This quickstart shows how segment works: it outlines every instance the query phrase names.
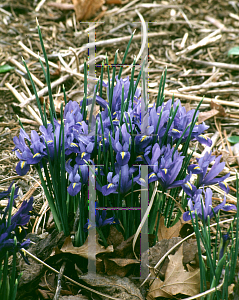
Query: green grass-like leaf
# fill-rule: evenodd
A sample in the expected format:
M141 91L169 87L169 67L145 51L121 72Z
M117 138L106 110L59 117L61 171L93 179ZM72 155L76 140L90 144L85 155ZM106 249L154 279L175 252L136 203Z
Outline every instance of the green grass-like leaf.
M228 141L232 144L234 144L239 143L239 136L230 136L232 137L228 137Z
M228 52L228 56L235 55L239 55L239 47L235 47L231 48Z
M12 70L13 69L15 68L10 66L11 65L6 64L1 66L0 67L0 73L6 73Z

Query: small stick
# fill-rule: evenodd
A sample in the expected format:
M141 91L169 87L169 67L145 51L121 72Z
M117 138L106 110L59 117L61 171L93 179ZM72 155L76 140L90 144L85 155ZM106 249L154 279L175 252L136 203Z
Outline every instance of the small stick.
M197 49L198 48L203 47L210 43L217 41L219 39L221 39L222 35L217 33L220 33L221 31L222 30L218 29L217 30L213 32L201 40L197 43L193 45L191 45L181 51L177 52L176 51L176 55L180 55L188 53L193 51Z
M61 10L74 10L74 4L62 3L50 2L46 4L48 5L46 6L53 7L54 7Z
M214 118L214 122L218 132L219 132L219 133L221 140L222 146L224 151L226 151L226 149L225 145L223 141L223 136L222 135L220 123L218 124L217 125L217 120L215 116Z
M14 65L23 72L26 73L26 70L24 66L22 65L17 61L13 58L10 58L8 61ZM33 80L40 88L44 88L45 85L33 74L31 73L32 78Z
M36 235L41 221L44 215L47 211L49 209L48 205L48 201L45 201L39 213L40 216L37 216L35 220L34 224L32 228L32 233L34 233L35 231Z
M230 143L229 143L227 134L225 128L223 131L223 135L224 134L227 145L230 155L231 156L233 157L233 154Z
M61 287L61 281L64 271L66 263L67 262L63 262L62 267L61 265L60 272L58 274L57 286L55 294L53 300L58 300L60 295Z
M108 299L117 300L119 300L119 298L116 298L109 295L104 294L86 286L76 281L65 275L62 275L64 278L77 285L91 292L99 295ZM23 247L21 250L25 253L29 255L31 258L45 266L49 269L58 274L59 274L59 271L58 271L47 264L25 249Z
M226 28L224 24L223 24L218 20L217 20L214 18L210 16L205 16L205 20L209 22L221 30L225 30Z
M35 53L30 49L24 45L20 40L18 43L27 53L28 53L32 56L35 57L38 61L39 59L39 55ZM78 76L82 78L83 80L84 76L81 74L76 73L74 70L73 70L62 67L62 70L66 71L67 73L71 73L73 76L73 74ZM57 64L53 63L50 61L48 61L49 66L51 66L57 69L59 69L59 66ZM42 57L40 57L41 61L45 63L45 59Z
M6 83L5 85L14 95L18 100L20 103L24 103L24 100L22 96L18 92L10 83ZM38 124L42 125L42 121L37 114L30 105L27 105L27 109L30 113L36 120L38 123Z
M20 118L20 121L25 124L37 126L39 125L37 121L36 123L36 121L24 118Z
M206 91L206 94L220 94L227 93L225 94L230 93L228 94L232 93L236 93L238 96L239 92L239 89L227 88L223 89L216 89L208 91Z
M41 0L38 4L36 8L35 9L36 12L38 12L42 6L43 6L46 1L47 0Z
M78 54L86 50L90 47L95 47L93 46L99 47L114 44L125 42L130 40L131 36L131 35L129 36L122 37L116 38L114 38L102 41L94 42L85 44L85 45L80 48L79 49L77 53ZM148 38L152 38L160 36L165 36L172 35L172 32L162 31L163 32L158 32L148 33ZM133 40L137 40L142 38L142 34L138 34L133 36Z
M187 95L175 92L164 90L164 94L167 96L171 96L172 97L174 95L176 97L188 100L200 101L199 102L202 100L202 97L200 97L192 95ZM204 97L203 100L204 103L211 103L211 101L215 101L214 102L219 104L228 106L237 107L239 108L239 103L237 103L230 101L231 102L227 101L221 100L209 98ZM156 89L148 89L148 93L149 92L153 93L158 94L158 90Z
M239 65L237 64L230 64L217 62L213 62L203 61L195 59L188 58L184 56L181 57L181 58L188 61L198 64L204 65L206 66L210 66L225 69L239 71Z
M205 84L203 83L199 85L195 85L187 87L179 88L178 91L181 92L186 92L194 90L205 89L207 89L215 87L222 87L230 85L235 84L239 85L239 83L237 82L233 82L230 80L226 81L216 82L212 82Z

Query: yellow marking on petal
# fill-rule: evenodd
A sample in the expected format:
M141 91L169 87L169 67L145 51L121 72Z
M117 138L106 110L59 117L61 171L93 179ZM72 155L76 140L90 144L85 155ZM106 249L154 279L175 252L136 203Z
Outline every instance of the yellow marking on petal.
M176 129L172 129L172 131L179 132L180 134L180 131Z
M114 185L111 183L107 185L107 189L111 187L112 186Z
M207 137L203 135L199 135L199 137L201 137L205 139L205 140L209 139Z
M198 166L194 167L194 169L201 169L199 168L201 167Z
M75 143L71 143L70 146L74 147L78 147L79 146Z
M148 107L149 108L153 107L153 104L149 104Z
M115 115L117 113L115 112L112 114Z
M192 187L190 183L188 182L184 185L187 185L192 191Z
M22 230L21 226L18 226L19 232L20 234L22 231Z
M76 184L77 183L73 183L73 190L75 188Z
M145 134L141 139L141 142L143 142L147 137Z
M118 122L119 120L118 119L114 119L113 122Z
M223 181L222 183L224 184L227 189L228 185L227 183Z
M81 160L86 154L85 152L82 152L81 156Z
M40 155L40 153L35 153L37 154L33 155L33 158L35 158L35 157Z
M79 124L82 125L82 122L78 122L75 124Z
M153 173L148 177L150 178L156 176L156 175L157 174Z
M197 123L196 121L195 125L199 125L198 121Z
M51 143L53 142L53 140L50 140L46 142L48 143L46 144Z
M22 161L21 164L21 169L23 169L26 163L26 161Z
M138 180L145 182L147 182L142 178L141 178Z
M165 174L167 174L167 169L166 168L162 169L164 170Z
M125 153L126 152L122 152L120 153L122 157L122 159L124 159Z
M91 224L89 224L87 228L87 229L91 228Z

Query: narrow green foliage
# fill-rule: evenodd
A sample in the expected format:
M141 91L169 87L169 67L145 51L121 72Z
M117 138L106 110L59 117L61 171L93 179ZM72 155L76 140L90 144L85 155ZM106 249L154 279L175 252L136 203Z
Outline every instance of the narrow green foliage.
M24 59L22 59L23 63L25 67L29 78L34 92L34 94L36 98L38 109L40 113L41 119L43 123L43 124L47 129L47 121L43 114L41 107L40 101L36 90L35 84L33 80L29 70Z
M127 46L123 57L121 66L119 71L118 78L119 80L121 77L121 76L123 69L123 65L125 62L128 52L130 46L135 32L135 30L132 34Z
M39 24L38 25L38 21L37 23L38 33L44 57L46 66L46 80L48 88L48 93L49 97L50 105L51 110L54 117L56 120L56 113L53 99L51 87L50 74L50 72L48 60L46 52L44 45L42 36Z

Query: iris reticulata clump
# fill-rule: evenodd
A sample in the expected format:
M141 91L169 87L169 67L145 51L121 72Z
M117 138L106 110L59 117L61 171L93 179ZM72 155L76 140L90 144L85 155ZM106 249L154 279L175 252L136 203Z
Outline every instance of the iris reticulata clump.
M140 207L140 188L148 183L151 187L158 181L158 190L162 192L162 213L171 215L175 204L163 196L166 192L173 196L183 190L184 194L183 209L188 204L189 210L184 213L184 219L189 220L196 210L200 218L213 217L210 185L217 184L228 194L228 187L224 180L230 175L218 177L225 164L220 162L221 156L216 158L209 153L197 160L197 164L190 164L190 158L187 153L190 142L198 142L207 146L211 146L211 140L203 134L208 127L203 123L197 124L198 110L186 111L179 100L172 99L164 102L162 97L155 103L148 106L148 120L146 132L142 135L141 108L141 91L137 86L137 82L132 82L128 77L124 79L116 77L116 84L112 88L112 83L108 84L102 83L102 87L106 86L107 101L95 90L95 98L85 99L79 104L71 100L65 104L64 113L59 121L51 113L51 121L40 127L40 134L33 130L30 136L21 128L19 137L14 137L16 155L20 160L16 168L18 175L24 175L29 171L30 165L36 165L38 172L48 173L46 187L47 195L50 200L50 206L55 212L54 217L59 230L64 230L66 234L71 230L69 217L80 209L82 218L79 222L82 232L94 227L87 218L88 196L88 183L93 166L95 170L98 205L102 207ZM127 227L128 222L125 213L133 223L129 230L124 228L126 236L134 233L140 222L138 211L131 212L113 211L108 212L110 218L106 220L106 214L104 210L101 217L97 210L96 217L96 227L102 227L98 224L118 224L118 222L108 221L115 217L120 220L123 227ZM93 100L99 109L91 128L87 114L87 103ZM227 206L224 201L214 209L215 214L219 209L227 210L236 209L233 205ZM141 178L141 165L148 165L148 178ZM153 207L150 213L150 222L155 222L155 212L157 208ZM205 200L204 211L202 216L201 201L204 195ZM82 242L87 237L82 233ZM180 218L180 211L176 217ZM198 178L192 181L193 176ZM152 223L150 227L153 234Z

